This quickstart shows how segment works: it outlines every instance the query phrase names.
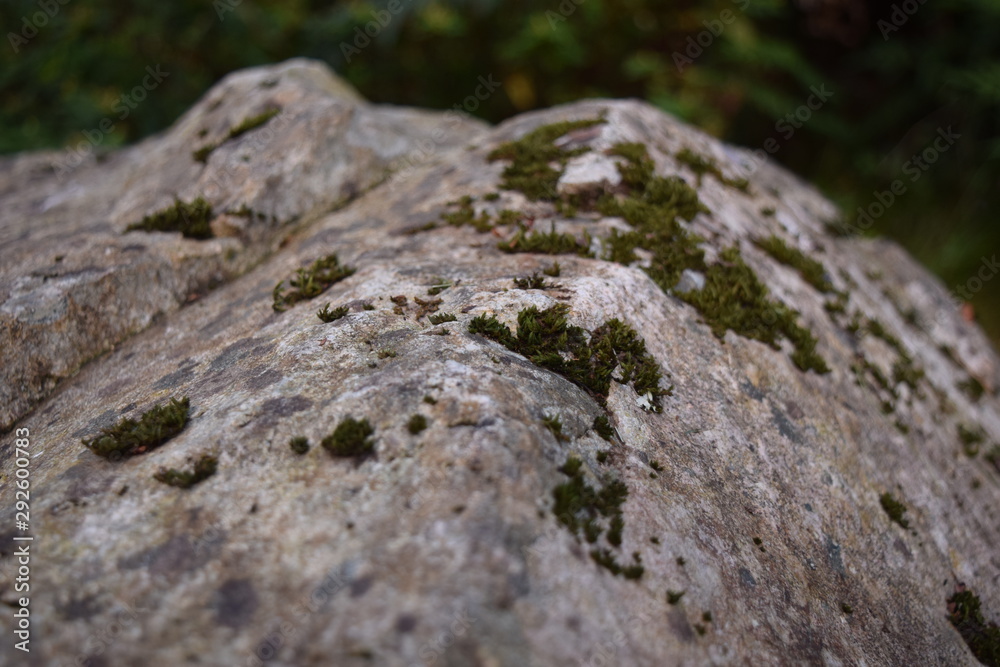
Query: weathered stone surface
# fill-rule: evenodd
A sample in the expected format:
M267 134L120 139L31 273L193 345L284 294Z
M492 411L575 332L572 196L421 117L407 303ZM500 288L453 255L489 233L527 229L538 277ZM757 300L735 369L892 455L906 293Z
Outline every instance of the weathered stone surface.
M345 203L410 163L430 160L480 134L486 126L458 115L369 105L319 63L295 59L280 65L238 72L225 78L163 135L97 159L50 152L0 159L0 204L2 208L0 274L0 432L7 428L87 360L104 352L161 316L247 270L276 248L284 234L317 213ZM212 225L216 238L201 242L173 233L142 234L121 232L144 216L199 197L207 199L217 216ZM280 108L280 112L262 125L228 140L229 132L249 117ZM193 156L198 148L219 144L201 163Z
M775 299L797 309L831 372L800 371L788 353L730 332L719 340L695 308L663 290L643 268L648 252L629 265L575 255L507 254L496 247L514 228L480 233L469 226L424 228L469 194L476 213L512 209L530 217L537 229L591 234L599 257L609 232L629 225L586 209L557 215L551 204L497 188L507 162L488 160L491 150L546 123L605 115L605 122L573 140L597 154L623 141L644 143L660 174L697 178L676 156L683 147L714 159L725 178L736 178L750 153L720 143L639 101L592 101L517 117L436 162L402 172L340 209L298 226L285 246L238 278L164 317L85 368L15 427L29 429L32 453L32 650L28 664L124 664L427 665L976 664L948 617L946 601L960 580L975 590L993 621L1000 612L1000 472L982 457L963 455L958 427L983 428L987 446L1000 438L997 357L978 328L959 319L943 287L890 242L830 237L822 224L837 212L818 192L771 164L752 172L746 193L704 173L697 194L708 210L689 222L711 262L734 242ZM629 385L612 382L606 407L579 386L467 328L476 316L493 315L516 330L519 309L568 304L570 322L591 331L613 317L636 329L664 373L660 414ZM597 489L619 479L628 489L620 549L599 538L623 566L638 552L645 570L636 581L612 574L589 557L592 546L553 517L553 491L570 478L558 468L577 456L588 484ZM152 452L117 462L98 458L80 443L116 421L181 395L190 397L193 418L181 434ZM271 289L300 267L331 253L358 270L317 297L275 313ZM843 316L826 312L826 296L750 242L773 234L823 264L835 289L849 292ZM375 456L355 461L332 458L318 443L349 415L374 426ZM219 473L187 491L154 481L159 468L185 468L206 452L219 458ZM562 271L545 289L515 289L512 280L550 267L556 259ZM906 505L909 531L890 521L878 498L888 491ZM905 351L926 374L896 381L892 373ZM883 336L851 334L852 313L883 325ZM13 566L5 545L1 600L13 605ZM135 233L139 258L156 257L157 234ZM315 312L326 303L351 307L341 319L323 324ZM432 325L417 298L455 316L457 321ZM13 438L3 441L5 483L13 477ZM607 443L592 427L605 414L617 434ZM987 389L977 400L959 386L973 375ZM298 457L287 444L295 436L309 437L312 450ZM414 413L427 417L427 429L413 435L407 425ZM109 237L103 226L77 230L80 239ZM543 421L555 415L562 421L562 440ZM4 660L24 660L6 641ZM126 301L100 301L129 315ZM1 525L14 525L9 501ZM11 638L10 613L0 623ZM670 605L667 591L685 593Z

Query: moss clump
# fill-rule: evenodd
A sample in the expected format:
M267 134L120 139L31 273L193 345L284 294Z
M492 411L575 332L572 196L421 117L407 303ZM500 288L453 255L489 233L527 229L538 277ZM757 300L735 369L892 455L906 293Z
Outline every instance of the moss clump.
M203 197L199 197L188 204L177 199L172 206L144 217L140 222L131 224L124 231L156 231L169 232L180 231L184 237L202 240L214 237L209 223L213 217L213 208Z
M516 288L525 290L534 289L546 289L556 286L551 286L547 284L543 276L536 272L530 276L525 278L514 278L513 281Z
M706 174L711 174L722 184L747 192L749 184L745 178L734 179L725 177L713 159L704 157L688 148L684 148L675 155L676 159L683 164L685 164L695 172L698 186L701 187L702 177Z
M889 493L883 493L879 498L881 506L891 520L905 529L909 529L909 523L905 516L906 508L902 503L895 499L893 495Z
M553 265L549 267L542 270L542 273L548 276L553 277L559 277L561 274L561 269L560 265L557 260Z
M123 418L113 426L103 429L98 436L90 440L83 439L82 443L94 453L105 458L117 458L142 454L159 446L182 431L188 421L190 406L189 399L185 397L179 400L173 397L168 404L156 406L143 414L138 421L128 418Z
M333 432L321 441L321 445L334 456L341 457L351 457L360 458L372 455L374 451L374 442L372 437L374 430L366 419L356 420L351 417L347 417L339 423Z
M304 455L309 451L310 447L308 439L302 436L298 436L292 438L289 442L290 449L297 455Z
M216 457L209 455L203 455L196 461L192 471L181 471L173 469L159 471L154 475L154 479L168 485L180 488L190 488L216 473L218 462Z
M984 455L984 459L996 468L999 475L1000 473L1000 445L995 445Z
M350 276L355 272L355 268L341 265L336 254L332 254L316 260L309 266L298 269L295 277L289 280L291 290L284 290L284 281L280 281L275 287L272 294L274 311L281 312L300 301L314 298L336 283Z
M673 605L677 605L683 597L685 595L685 591L678 591L668 590L666 596L668 604Z
M1000 627L995 623L986 621L981 610L980 598L960 584L957 591L947 600L950 622L959 632L973 654L981 663L990 667L1000 667Z
M282 111L277 108L272 108L253 116L248 117L235 126L231 128L228 134L228 139L232 139L263 125Z
M849 615L853 613L853 608L850 604L844 603L841 605L841 609L844 613Z
M556 140L571 132L601 124L605 120L595 119L560 122L540 127L526 134L520 139L502 144L488 155L489 161L510 160L503 172L501 185L503 189L520 191L531 200L555 200L559 198L556 188L563 169L570 158L589 151L587 147L568 150L556 145ZM552 167L553 162L559 165L558 169Z
M590 250L591 238L589 234L585 232L582 240L578 241L573 235L566 233L557 233L553 222L549 232L533 231L529 233L523 228L519 229L510 240L498 242L498 249L508 253L535 253L556 255L557 254L574 254L585 257L592 257L593 255Z
M206 163L208 158L211 154L218 146L218 144L208 144L192 152L192 156L195 161L202 163Z
M739 335L766 343L776 349L781 349L777 342L780 336L786 337L796 348L790 359L801 370L814 370L821 374L831 371L824 361L815 351L817 341L810 332L797 324L797 312L783 305L770 301L768 290L759 280L754 272L743 261L737 248L731 247L722 251L719 262L706 269L706 286L702 289L686 293L680 296L698 309L717 337L722 338L727 330L732 330Z
M437 314L432 314L428 316L428 320L432 325L436 325L448 322L452 322L457 321L457 317L453 314L447 313L441 313Z
M327 323L338 320L347 315L349 311L348 306L341 306L331 310L329 302L320 310L316 312L317 316L322 322Z
M454 226L459 226L470 225L477 231L481 233L490 231L494 228L495 224L490 215L484 211L477 216L473 206L474 198L467 195L462 197L456 202L451 203L459 207L456 211L442 214L441 219L448 224Z
M973 457L977 456L980 450L980 445L985 442L986 436L985 432L980 426L970 426L963 424L958 424L957 429L959 438L962 444L964 453L969 457Z
M563 425L559 416L557 415L552 415L550 416L543 416L542 422L554 436L560 441L567 441L569 438L562 432Z
M707 210L700 201L696 191L678 178L662 178L654 175L654 166L642 144L617 144L608 153L626 159L618 168L628 192L624 198L604 198L597 207L605 215L623 217L633 228L633 232L613 232L605 244L607 259L627 264L636 259L635 248L643 248L653 254L647 273L665 292L675 287L685 269L705 273L707 283L704 289L687 292L678 296L697 308L719 338L729 329L740 335L762 341L778 349L777 340L784 335L797 348L791 358L798 368L823 373L830 371L825 362L815 351L816 339L796 322L797 312L769 300L769 292L743 260L735 247L723 251L717 264L707 267L702 250L697 246L701 239L681 226L677 218L689 221L698 213Z
M407 423L407 428L410 434L414 435L418 434L427 428L427 418L421 414L417 413L411 416Z
M553 489L554 504L553 511L558 520L562 523L575 535L581 532L589 543L596 543L605 530L601 519L607 519L607 542L615 548L620 546L624 522L621 508L628 496L627 487L619 480L608 481L600 490L593 489L584 479L581 460L571 456L559 470L571 479ZM643 570L636 553L636 564L624 567L618 564L609 548L595 548L590 552L594 561L614 574L633 579L641 577Z
M614 433L613 427L611 425L609 419L606 415L600 415L595 418L592 427L595 432L603 439L610 442Z
M828 293L834 292L834 288L828 277L822 264L807 256L797 249L789 246L779 237L773 235L767 238L754 240L754 243L776 260L797 270L804 280L821 292Z
M589 334L589 341L586 331L580 327L567 324L568 305L558 304L542 311L534 306L521 310L518 315L518 328L516 336L494 317L482 315L470 322L469 331L486 336L523 355L537 365L558 373L603 400L607 397L612 379L624 384L631 383L638 394L649 398L652 409L659 411L659 396L670 394L671 389L663 390L658 387L662 376L658 364L646 350L644 342L633 329L616 319L609 320ZM616 368L620 370L620 377L612 377Z
M976 378L970 376L965 380L957 383L956 386L962 391L974 402L978 402L982 397L985 392L985 388L983 386Z

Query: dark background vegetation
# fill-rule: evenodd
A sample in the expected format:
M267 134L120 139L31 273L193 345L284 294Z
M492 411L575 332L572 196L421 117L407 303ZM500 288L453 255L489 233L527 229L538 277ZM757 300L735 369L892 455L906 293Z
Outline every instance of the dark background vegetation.
M388 1L327 3L304 0L62 0L41 0L59 9L16 54L7 34L0 51L0 153L76 144L105 117L115 120L115 131L97 147L106 150L166 128L220 77L236 69L304 55L326 61L372 101L450 109L474 91L479 76L491 75L504 85L474 112L492 123L524 111L593 96L642 98L730 142L756 148L773 136L781 146L774 158L817 185L842 206L850 223L858 206L872 203L874 190L887 190L892 181L903 177L908 189L869 231L896 238L953 289L967 282L1000 247L1000 131L1000 4L995 0L903 0L865 3L858 0L709 0L701 3L630 0L400 0L401 9L360 53L346 55L342 43L353 45L358 32ZM122 121L112 112L119 96L141 82L147 66L158 64L171 75ZM950 127L962 136L914 183L903 173L905 162L931 145L940 128ZM806 101L811 87L823 84L835 94L789 138L775 124ZM999 276L971 297L979 319L997 342L1000 338ZM733 19L691 65L679 69L672 57L728 9ZM18 32L47 5L17 0L0 4L4 33Z

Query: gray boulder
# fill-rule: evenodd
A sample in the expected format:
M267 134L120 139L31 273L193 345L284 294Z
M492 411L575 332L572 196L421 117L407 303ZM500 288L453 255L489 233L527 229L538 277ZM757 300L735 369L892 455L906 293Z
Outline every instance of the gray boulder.
M0 617L5 665L432 665L977 664L968 640L1000 618L1000 419L998 358L979 328L962 320L948 291L892 242L836 235L838 212L818 191L748 150L728 146L642 102L595 100L519 116L491 129L446 115L371 107L321 66L300 61L233 74L163 135L78 168L62 180L48 172L52 154L18 155L0 165L5 256L0 277L4 370L3 480L16 480L15 436L28 435L31 529L16 531L12 489L4 493L0 600L17 610L15 535L31 535L30 655L15 649L12 613ZM124 228L161 207L202 196L223 214L207 240ZM164 442L135 432L173 399L190 403L184 429ZM230 127L273 105L282 110L259 129L227 141ZM191 159L200 142L219 144L202 165ZM673 290L685 271L702 278ZM967 613L974 593L983 616Z

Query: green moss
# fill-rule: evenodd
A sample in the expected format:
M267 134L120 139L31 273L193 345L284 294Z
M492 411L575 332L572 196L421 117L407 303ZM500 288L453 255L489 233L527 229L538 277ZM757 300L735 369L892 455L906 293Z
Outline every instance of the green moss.
M379 359L394 358L397 356L397 351L389 348L383 348L378 351L377 356Z
M248 117L235 126L231 128L228 134L228 139L236 138L243 134L263 125L282 111L277 108L272 108L253 116Z
M439 277L433 277L434 285L427 290L427 295L434 296L455 285L453 282L445 278Z
M645 344L635 331L617 319L609 320L591 333L588 341L585 329L567 324L568 305L558 304L542 311L534 306L521 310L518 315L518 328L516 336L493 316L480 315L470 323L469 332L484 335L523 355L535 364L557 373L591 392L603 401L607 396L612 379L624 384L631 384L640 396L650 396L652 409L659 410L659 397L670 393L671 389L664 390L660 388L661 373L658 364L646 350ZM621 370L619 377L612 377L616 368Z
M425 395L422 399L423 402L430 405L434 405L438 404L436 399L429 395Z
M440 313L436 314L432 314L428 316L428 320L432 325L436 325L448 322L452 322L457 321L457 317L453 314L447 313Z
M484 200L492 202L496 201L500 198L500 194L497 192L492 192L484 195Z
M664 469L662 465L656 460L652 460L648 463L652 469L658 472L662 472Z
M997 473L1000 474L1000 445L994 445L984 456L985 460L996 468Z
M213 208L203 197L199 197L188 204L177 199L170 207L144 217L140 222L131 224L124 231L156 231L169 232L180 231L184 237L202 240L212 238L213 234L209 223L213 217Z
M804 280L821 292L828 293L834 292L834 288L827 276L826 271L821 263L805 255L797 249L789 246L779 237L773 235L767 238L754 240L755 244L776 260L797 270Z
M217 470L217 458L210 455L203 455L196 461L192 471L180 471L173 469L159 471L154 475L154 479L168 485L180 488L190 488L215 474Z
M698 186L701 187L702 177L706 174L712 174L717 180L725 185L736 188L747 193L749 183L745 178L734 179L725 177L713 159L704 157L688 148L684 148L676 154L676 159L683 164L685 164L695 172Z
M982 397L985 392L983 385L975 378L970 376L965 380L957 383L956 386L962 391L974 402L978 402Z
M881 506L891 520L905 529L909 528L909 522L904 516L907 510L903 504L894 498L893 494L887 493L883 493L879 498Z
M302 436L298 436L292 438L289 442L290 449L297 455L304 455L309 451L310 447L308 439Z
M602 464L606 462L609 455L608 451L598 451L596 454L596 458L597 462Z
M844 613L849 615L853 613L853 608L850 604L844 603L841 605L841 609Z
M594 418L592 429L603 439L610 442L614 433L613 427L611 425L609 419L606 415L600 415Z
M427 421L426 417L418 413L414 413L407 423L408 432L414 435L418 434L427 428Z
M554 436L560 441L565 441L569 439L563 432L563 426L560 417L557 415L552 415L550 416L543 416L542 422Z
M548 289L551 287L555 287L547 284L543 276L536 272L530 276L525 278L514 278L513 281L516 288L525 290L534 289Z
M973 654L981 663L990 667L1000 667L1000 627L995 623L986 621L982 613L980 598L963 586L959 586L959 590L948 599L949 620L959 632Z
M189 398L185 397L179 400L173 397L168 404L155 406L143 414L138 421L128 418L123 418L113 426L103 429L98 436L89 440L84 439L82 443L94 453L105 458L114 459L145 453L161 445L182 431L188 421L190 406Z
M617 549L621 545L624 520L621 508L628 496L627 488L620 480L607 481L601 489L596 490L585 481L582 461L571 455L559 470L570 478L568 482L558 485L553 492L554 501L553 513L574 534L583 533L584 538L591 543L596 543L605 530L608 544ZM638 554L634 554L636 564L625 567L619 565L610 549L596 548L591 552L594 561L614 574L630 578L639 578L643 571ZM601 524L607 519L607 530Z
M495 225L489 214L485 211L477 216L473 206L474 198L467 195L461 198L456 202L458 206L458 210L453 212L442 214L442 220L448 224L454 226L459 226L470 225L479 232L487 232L493 229Z
M795 351L790 358L800 370L813 370L821 374L829 372L829 368L815 350L817 340L807 331L796 323L798 312L770 300L768 290L759 280L754 272L743 261L737 248L731 246L720 253L721 262L708 267L705 274L707 283L703 289L684 293L681 297L696 307L717 337L722 338L728 329L742 336L763 342L779 350L778 338L784 336L794 345Z
M959 438L962 443L964 453L969 457L973 457L977 456L980 450L980 445L985 442L986 436L985 432L980 426L970 426L963 424L958 424L957 429Z
M762 341L778 349L777 339L784 336L796 347L791 359L799 369L829 372L826 362L815 352L816 340L808 331L796 324L796 311L771 301L767 289L743 261L737 247L722 250L719 263L707 267L702 250L697 246L701 239L682 228L677 218L690 221L698 212L707 211L698 198L697 192L678 178L661 178L653 175L653 165L642 144L617 144L608 153L627 159L617 167L629 192L625 198L605 198L597 206L604 215L623 217L634 229L630 232L613 231L605 243L606 259L627 264L636 260L635 248L643 248L653 254L647 274L666 292L674 288L686 268L706 275L706 288L677 295L699 310L719 338L729 329L740 335Z
M192 158L196 161L204 164L212 153L218 146L218 144L211 143L201 147L192 152Z
M351 457L360 458L374 454L374 442L371 437L375 431L366 419L356 420L351 417L347 417L338 424L333 432L322 440L321 445L334 456L341 457Z
M314 298L336 283L350 276L355 272L355 268L341 265L336 254L332 254L316 260L310 266L297 269L296 276L289 281L292 289L285 291L284 286L284 281L280 281L273 290L273 309L277 312L283 311L300 301Z
M677 605L683 597L685 595L685 591L679 591L667 590L667 600L668 604L673 605Z
M775 208L771 207L762 207L760 210L761 215L768 217L773 217L776 212Z
M504 160L510 161L503 171L501 185L503 189L521 191L530 201L559 199L556 187L566 163L571 157L590 151L586 147L567 150L555 145L556 140L573 131L590 127L603 123L603 119L589 119L591 120L564 121L539 127L517 140L502 144L488 155L489 161ZM554 162L559 168L551 167Z
M349 311L348 306L342 306L335 308L331 311L329 302L324 306L325 307L316 312L317 316L322 322L327 323L338 320L347 315Z
M556 255L557 254L574 254L585 257L593 257L590 250L591 236L585 232L583 238L580 242L572 234L556 232L553 222L549 232L533 231L529 233L523 228L519 229L511 239L499 242L497 247L501 250L508 253L535 253Z

